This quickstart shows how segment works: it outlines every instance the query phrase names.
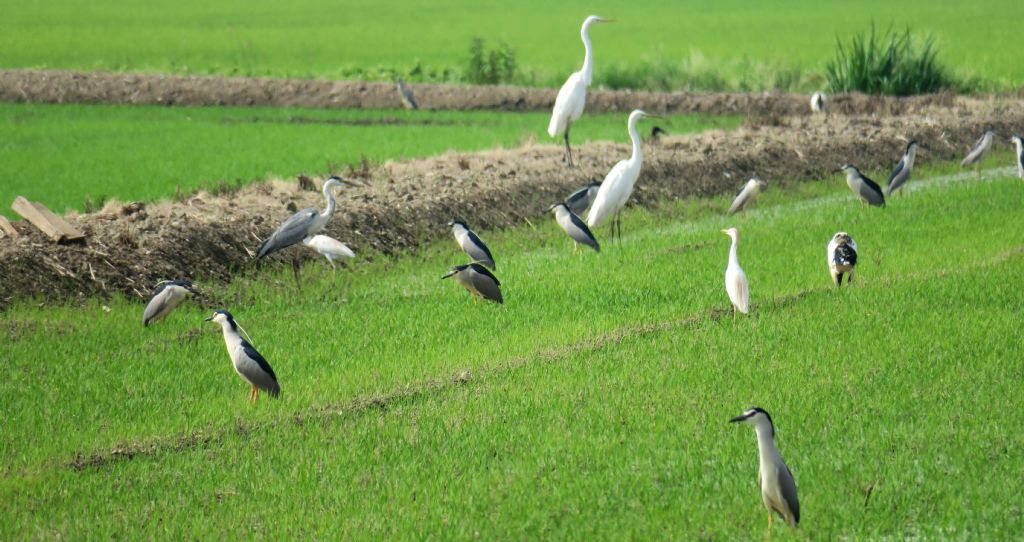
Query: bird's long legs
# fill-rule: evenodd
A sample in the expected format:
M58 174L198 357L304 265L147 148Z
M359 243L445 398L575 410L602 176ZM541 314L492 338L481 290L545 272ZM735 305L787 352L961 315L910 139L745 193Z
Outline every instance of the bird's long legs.
M255 403L258 396L258 388L254 385L252 385L249 399L251 403Z
M734 326L736 324L737 314L737 309L735 305L733 305L733 322Z
M565 152L564 161L568 167L572 167L575 165L573 163L571 149L569 141L569 134L571 125L567 125L564 135L565 148Z
M768 526L769 532L771 531L773 524L773 515L769 510L768 517Z

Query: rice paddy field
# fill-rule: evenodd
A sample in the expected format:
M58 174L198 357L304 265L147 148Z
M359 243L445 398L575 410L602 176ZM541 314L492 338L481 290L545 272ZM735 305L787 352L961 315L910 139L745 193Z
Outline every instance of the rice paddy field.
M438 279L463 257L450 239L397 259L379 259L334 272L325 264L304 267L301 289L283 267L247 274L227 286L198 282L205 295L148 329L140 326L141 304L117 298L58 305L17 302L0 318L0 401L6 420L0 427L0 538L212 538L755 539L770 535L757 486L757 454L753 429L726 422L753 404L773 413L779 447L798 481L803 517L796 531L776 522L772 535L781 539L1016 539L1024 536L1020 506L1024 415L1019 283L1024 255L1021 181L1002 173L918 182L884 209L860 207L837 179L801 184L789 192L771 191L745 216L721 217L726 201L684 202L626 212L622 242L577 255L552 221L505 231L480 231L494 250L506 303L474 303L455 283ZM203 321L213 307L230 309L278 373L283 398L247 403L248 387L233 372L218 328ZM721 280L728 250L727 225L740 228L739 258L751 282L753 313L733 323ZM855 284L838 289L830 283L825 263L825 243L840 228L854 236L862 253ZM952 170L942 167L919 174L922 179Z

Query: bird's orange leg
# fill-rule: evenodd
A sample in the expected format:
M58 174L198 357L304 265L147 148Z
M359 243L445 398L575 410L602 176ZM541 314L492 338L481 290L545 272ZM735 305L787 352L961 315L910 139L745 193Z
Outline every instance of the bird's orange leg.
M251 385L250 397L249 398L250 402L254 402L255 401L256 387L253 385Z

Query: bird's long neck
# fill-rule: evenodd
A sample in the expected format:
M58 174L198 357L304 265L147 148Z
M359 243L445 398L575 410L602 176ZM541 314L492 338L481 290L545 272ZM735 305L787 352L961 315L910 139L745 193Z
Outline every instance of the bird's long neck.
M583 43L585 47L585 55L583 64L581 71L585 84L589 87L592 82L593 63L592 46L588 33L589 26L585 24L581 30L581 35Z
M732 237L732 240L729 255L729 265L738 265L738 260L737 249L738 241L736 237ZM759 434L760 436L760 429L758 429Z
M780 457L774 442L773 430L769 424L760 424L755 427L757 436L759 455L761 464L770 463L774 459Z
M915 159L916 151L917 146L912 146L907 152L907 167L911 167Z
M235 348L241 341L241 335L229 324L222 324L223 337L228 348Z
M323 190L323 194L326 200L326 207L320 216L325 219L329 219L334 213L336 209L336 204L335 199L331 191L331 186L325 186Z
M639 119L636 117L630 117L628 124L628 130L632 144L632 155L629 161L634 161L638 162L642 161L643 156L641 146L641 141L636 126Z

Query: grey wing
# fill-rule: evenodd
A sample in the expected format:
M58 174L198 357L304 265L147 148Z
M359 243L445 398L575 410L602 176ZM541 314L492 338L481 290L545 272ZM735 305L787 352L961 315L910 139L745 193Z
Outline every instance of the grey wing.
M779 473L779 481L781 488L781 493L783 498L791 512L796 523L800 522L800 509L795 481L788 467L783 463L783 468Z
M870 204L876 206L885 206L884 196L880 187L874 181L867 177L862 175L862 184L859 191L860 195Z
M567 208L572 212L578 215L586 211L592 202L593 199L589 185L580 189L572 193L565 201Z
M463 247L466 252L474 261L478 261L483 263L494 270L496 265L489 249L486 245L471 229L468 233L469 244Z
M969 154L965 157L961 163L961 167L973 164L979 160L983 152L983 144L985 136L983 135L976 143L972 148Z
M499 303L503 303L503 297L501 292L499 283L496 278L488 273L482 273L474 269L472 275L473 287L485 298Z
M566 232L575 242L589 246L599 253L600 247L595 237L587 225L575 214L569 214L570 222L565 229Z
M253 363L245 363L241 364L239 371L246 379L258 388L269 393L272 396L277 397L280 392L280 388L273 370L263 356L248 342L243 340L241 344L244 354Z
M729 209L727 214L733 214L739 211L745 207L751 197L751 191L745 187L735 199Z
M893 170L891 174L889 179L888 184L890 191L894 188L894 182L900 174L904 169L905 165L905 159L901 158L900 160Z
M310 233L309 228L319 212L313 208L307 208L298 212L283 222L279 228L260 246L256 259L258 260L272 253L300 242Z
M147 327L149 323L166 315L171 307L169 302L171 295L166 283L160 285L155 291L144 311L143 318L143 325Z

